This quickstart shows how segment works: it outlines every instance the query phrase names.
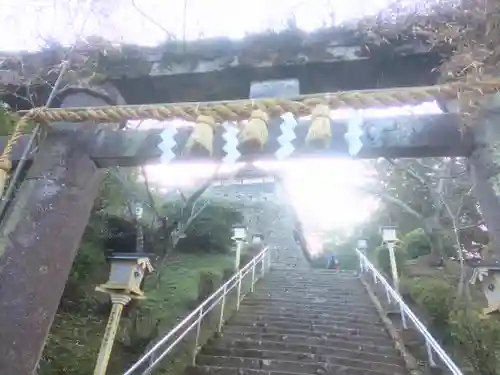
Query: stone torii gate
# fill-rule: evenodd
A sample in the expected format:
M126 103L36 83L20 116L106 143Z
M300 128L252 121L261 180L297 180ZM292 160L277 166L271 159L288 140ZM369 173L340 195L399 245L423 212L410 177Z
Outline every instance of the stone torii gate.
M383 59L387 51L368 56L359 40L348 49L345 44L331 49L331 35L322 40L321 49L311 41L307 61L299 60L300 51L295 50L293 61L287 66L285 42L272 40L273 48L283 51L275 63L265 65L269 55L255 58L245 65L241 63L248 52L243 46L223 49L234 54L232 59L215 48L212 52L212 70L193 78L208 62L200 58L195 65L174 58L163 64L149 61L146 68L139 72L133 70L135 77L120 78L119 69L108 75L108 84L98 90L70 89L59 93L60 109L30 111L27 115L34 120L54 122L46 137L40 144L36 154L29 155L31 166L0 230L0 368L8 375L31 375L35 370L76 252L106 167L115 166L133 166L157 161L177 162L209 159L230 162L262 158L282 159L291 157L355 155L360 158L401 157L471 156L477 148L476 133L463 129L460 115L448 114L338 121L325 120L325 106L362 108L417 103L434 98L452 99L461 91L478 91L465 86L429 87L406 90L336 93L339 89L366 89L384 86L406 86L432 82L429 65L436 65L438 60L415 40L407 43L399 54L392 51L391 57L406 67L405 73L398 69L390 74ZM298 78L305 93L332 91L332 94L292 99L281 98L239 102L157 105L119 108L108 106L123 103L123 98L130 103L151 103L152 92L157 92L156 100L170 102L188 100L240 99L248 94L248 82L257 79ZM190 127L157 129L144 131L120 130L117 122L124 119L148 118L167 119L178 117L198 123ZM353 84L349 88L347 79L337 86L329 78L332 66L338 69L347 63L358 66L351 75ZM22 136L12 151L12 163L18 162L28 137ZM251 119L238 135L238 129L230 124L215 126L224 120ZM313 120L290 121L290 117L280 118L284 111L299 115L313 114ZM15 69L6 69L12 87L23 86ZM478 84L483 93L494 93L499 89L498 85ZM366 82L352 78L364 68L369 71ZM3 98L20 110L24 105L7 94ZM374 83L368 76L384 77L384 84ZM419 71L412 63L416 58L425 68ZM140 94L140 84L151 89ZM131 63L129 59L122 62L121 69ZM214 92L219 83L223 89ZM43 98L44 87L38 91ZM246 77L241 71L252 73Z

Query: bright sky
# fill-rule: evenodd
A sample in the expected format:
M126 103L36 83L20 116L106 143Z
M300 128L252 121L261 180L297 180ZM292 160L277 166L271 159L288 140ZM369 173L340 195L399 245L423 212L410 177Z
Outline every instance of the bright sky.
M233 38L240 38L249 33L270 29L278 30L286 27L286 20L295 16L297 27L310 31L322 26L342 23L363 15L374 14L392 1L388 0L356 0L356 7L349 7L346 2L332 0L209 0L33 0L0 0L0 35L8 36L0 40L0 50L36 49L44 40L55 39L69 45L80 32L83 23L86 23L84 35L100 35L110 40L145 45L154 45L165 40L167 32L180 39L197 39L201 37L227 36ZM87 16L90 3L94 10Z
M0 36L0 50L35 50L50 40L56 40L64 44L72 44L78 36L100 35L111 41L150 45L154 45L165 40L169 33L179 39L197 39L201 37L225 36L238 39L249 33L270 29L279 30L286 27L286 21L294 16L297 27L310 31L323 26L347 22L364 15L373 14L387 6L392 0L355 0L355 6L349 7L347 2L331 0L255 0L249 1L235 0L114 0L0 0ZM361 161L332 159L288 163L282 166L289 192L298 211L306 226L323 229L338 228L349 228L367 217L375 205L374 199L356 192L355 186L363 183L365 170ZM186 184L204 172L197 166L152 166L148 169L152 179L162 184ZM377 116L401 112L409 114L414 110L410 108L401 108L382 112L367 111L364 115ZM437 111L436 105L428 105L418 108L417 112ZM345 117L353 114L348 112L336 112L334 116Z

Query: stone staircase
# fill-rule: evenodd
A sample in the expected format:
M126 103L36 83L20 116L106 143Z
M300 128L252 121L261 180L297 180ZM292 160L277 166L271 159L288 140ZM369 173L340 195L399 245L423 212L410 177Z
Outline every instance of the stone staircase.
M257 286L255 292L244 299L239 312L223 326L223 333L206 344L196 358L196 365L186 369L186 375L291 375L295 374L368 375L408 375L403 360L386 331L366 291L354 273L286 267L273 269Z

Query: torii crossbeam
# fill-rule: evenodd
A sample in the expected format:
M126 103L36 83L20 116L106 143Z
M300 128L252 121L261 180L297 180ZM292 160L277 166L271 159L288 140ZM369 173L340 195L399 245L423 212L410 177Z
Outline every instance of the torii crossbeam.
M433 114L429 115L411 115L377 118L364 118L360 126L364 133L360 135L361 147L354 157L362 159L385 157L391 158L458 157L467 157L472 153L473 141L471 134L463 128L460 116L453 114ZM171 162L186 162L207 161L207 157L182 153L194 127L177 127L173 124L167 124L168 129L159 128L143 130L104 130L97 134L89 133L82 141L86 145L92 159L99 168L118 166L127 167L160 162L165 159L164 152L172 156ZM235 162L255 159L280 160L281 154L287 153L286 158L323 157L350 157L346 135L349 125L349 120L331 120L332 137L328 146L319 150L306 144L306 137L311 121L301 120L296 127L290 130L295 138L288 140L281 140L283 128L287 126L281 118L270 120L269 129L269 140L260 152L234 157ZM223 127L215 131L213 155L209 158L215 161L223 161L231 152L239 154L238 147L227 147L227 131ZM13 164L19 160L29 140L30 135L23 135L15 146L12 155ZM0 137L0 149L4 148L8 137ZM32 159L34 155L30 154L27 158Z

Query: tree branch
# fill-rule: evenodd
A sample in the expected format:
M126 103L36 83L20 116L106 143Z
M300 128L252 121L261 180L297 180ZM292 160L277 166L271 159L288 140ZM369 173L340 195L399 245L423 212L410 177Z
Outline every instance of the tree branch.
M158 209L157 208L155 203L154 198L150 190L150 188L149 181L147 175L143 166L141 166L140 169L142 176L143 177L147 195L150 202L150 206L153 210L154 214L157 218L160 218L160 214Z
M204 202L202 206L198 209L196 213L194 213L194 209L195 207L193 205L193 210L191 215L185 225L185 229L187 229L197 217L201 214L204 209L208 206L209 202L207 201L208 202Z
M369 189L364 188L365 192L372 194L378 197L382 200L386 202L397 206L409 214L413 216L418 220L424 222L425 220L424 216L419 213L401 200L390 195L386 193L374 191Z
M132 5L137 12L156 26L164 32L167 36L168 40L176 40L175 36L156 20L147 14L138 7L134 0L131 1Z
M408 167L404 167L397 163L393 160L388 158L385 158L393 167L400 170L404 172L409 176L417 181L423 185L428 187L428 182L418 174L410 168Z
M459 227L457 229L458 231L470 229L478 227L484 224L484 221L480 221L480 222L473 224L465 226Z

